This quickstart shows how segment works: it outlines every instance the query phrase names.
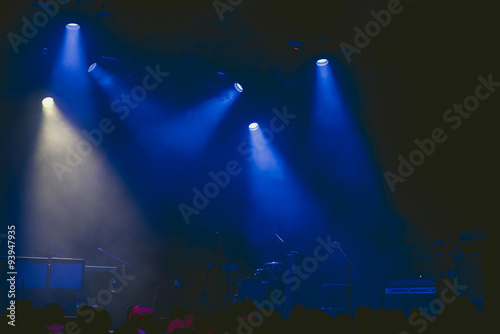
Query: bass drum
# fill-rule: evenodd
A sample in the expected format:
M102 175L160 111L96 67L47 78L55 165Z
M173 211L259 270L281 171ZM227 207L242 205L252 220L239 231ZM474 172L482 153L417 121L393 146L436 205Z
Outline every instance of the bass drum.
M245 299L249 299L253 301L256 300L263 300L266 296L266 287L261 281L254 278L246 278L239 283L237 293L237 297L239 301L243 301Z

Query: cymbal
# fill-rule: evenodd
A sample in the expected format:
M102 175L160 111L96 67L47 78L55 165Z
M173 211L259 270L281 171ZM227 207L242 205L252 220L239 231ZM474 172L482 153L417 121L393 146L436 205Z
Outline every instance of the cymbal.
M240 267L236 265L230 264L223 264L225 265L221 265L220 268L221 270L232 271L238 270Z
M283 263L279 262L273 262L275 261L271 262L265 263L265 265L273 266L274 265L280 265Z

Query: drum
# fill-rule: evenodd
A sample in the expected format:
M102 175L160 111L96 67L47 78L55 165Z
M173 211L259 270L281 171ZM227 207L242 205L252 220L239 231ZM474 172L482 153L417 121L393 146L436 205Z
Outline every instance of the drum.
M237 293L238 299L241 301L245 299L256 300L263 300L266 296L266 289L264 284L260 280L253 278L246 278L239 283Z
M281 275L283 270L280 262L270 262L265 264L264 265L262 270L266 272L265 277L266 275L266 280L270 281L273 280L277 280Z
M267 279L267 273L264 269L260 268L253 271L253 278L257 279L258 280L262 281Z

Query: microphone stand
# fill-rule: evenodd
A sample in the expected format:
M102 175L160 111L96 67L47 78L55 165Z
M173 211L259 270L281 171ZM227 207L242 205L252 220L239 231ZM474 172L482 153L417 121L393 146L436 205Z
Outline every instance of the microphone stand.
M135 266L125 261L114 256L110 254L106 251L100 248L97 249L102 252L108 256L126 265L128 265L132 267L136 267Z
M350 275L350 271L352 264L352 263L347 256L341 247L341 245L342 244L338 243L338 248L342 254L345 258L346 259L348 275L347 288L347 315L350 316Z
M276 282L274 282L274 288L283 291L283 280L279 280L278 277L282 277L281 276L286 269L286 256L284 246L285 243L283 239L276 233L274 233L277 238L279 241L279 252L280 252L279 256L279 260L280 264L279 263L278 269L275 274L277 275L276 280ZM283 304L279 304L279 308L283 308Z
M216 302L218 302L219 298L220 275L221 259L221 247L222 249L221 240L221 234L220 232L216 232L218 238L217 253L217 261L216 284Z

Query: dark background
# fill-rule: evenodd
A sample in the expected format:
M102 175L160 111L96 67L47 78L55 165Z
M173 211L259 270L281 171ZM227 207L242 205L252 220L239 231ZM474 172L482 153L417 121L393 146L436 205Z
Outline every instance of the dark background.
M498 92L494 93L434 152L393 194L385 182L383 172L397 170L399 154L406 157L415 147L412 141L429 137L434 127L450 128L442 119L444 111L474 92L479 74L499 81L496 13L493 2L402 2L403 9L348 65L338 45L343 41L353 45L354 26L363 27L371 19L370 10L386 9L387 1L290 2L245 0L220 21L210 1L73 1L61 6L61 12L15 53L6 36L10 32L21 33L23 15L30 20L41 8L28 1L2 3L1 37L1 188L0 218L5 225L16 225L18 255L85 258L86 264L118 264L96 248L100 248L137 266L140 287L171 286L176 279L186 288L184 302L195 303L203 286L205 269L201 264L216 261L217 231L224 235L224 261L242 266L235 277L244 278L265 262L278 260L280 251L275 232L285 240L285 251L313 252L318 236L340 240L354 263L353 280L377 293L359 299L359 304L379 305L381 287L387 279L414 278L423 275L433 277L453 267L453 256L459 253L458 239L461 231L485 228L495 219L497 162L495 144ZM172 73L124 122L110 111L110 100L94 81L89 89L94 108L85 111L76 99L66 103L65 113L75 132L96 128L100 118L110 117L117 128L61 183L51 168L52 161L65 161L65 149L39 149L42 127L41 99L51 93L49 86L66 23L79 22L85 55L124 82L128 90L142 82L146 64ZM266 125L275 109L286 107L298 117L271 142L288 172L283 184L291 184L300 196L276 198L277 211L262 212L252 196L252 166L236 151L239 143L248 139L246 125L255 120ZM314 93L315 59L328 56L364 149L362 160L333 134L314 132L311 103ZM181 202L191 205L194 187L202 188L209 180L208 172L221 170L234 158L244 170L187 226L177 208ZM201 143L198 134L205 129L195 106L216 95L235 80L246 89ZM341 255L336 253L324 265L323 282L345 283L345 267ZM169 126L175 117L193 117L193 128ZM448 260L437 260L432 253L450 254ZM302 43L302 50L294 50L289 41ZM218 70L227 74L227 79L216 79ZM312 145L323 140L324 147ZM105 61L102 56L118 58Z

